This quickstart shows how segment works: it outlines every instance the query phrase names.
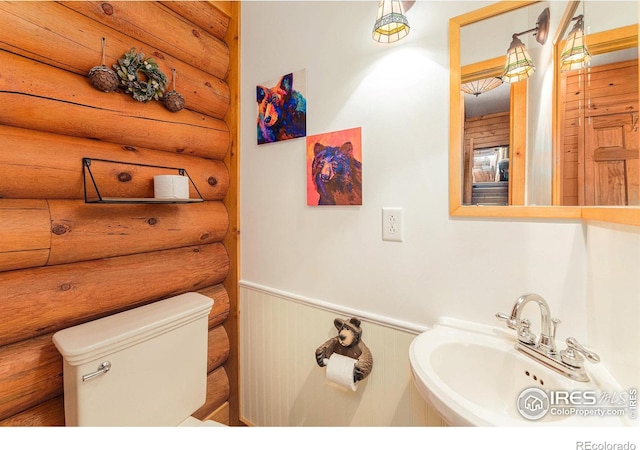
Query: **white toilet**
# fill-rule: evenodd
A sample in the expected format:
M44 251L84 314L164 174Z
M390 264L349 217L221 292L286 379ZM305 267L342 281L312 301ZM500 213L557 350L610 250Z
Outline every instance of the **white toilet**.
M67 426L168 426L221 425L212 421L201 422L190 415L204 404L206 398L207 368L208 316L213 304L213 299L197 293L190 292L60 331L54 334L53 341L63 358L65 418Z

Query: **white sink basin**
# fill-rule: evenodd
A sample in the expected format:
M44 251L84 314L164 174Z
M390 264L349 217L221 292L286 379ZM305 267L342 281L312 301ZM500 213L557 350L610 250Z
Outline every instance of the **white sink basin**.
M586 399L578 398L577 402L592 402L595 395L606 393L620 395L623 391L602 365L585 363L591 381L585 382L574 381L548 368L515 350L515 332L506 328L492 327L444 318L433 328L422 333L413 340L409 353L414 381L421 394L438 412L449 425L460 426L524 426L531 425L554 426L618 426L631 425L628 415L620 416L583 416L567 410L575 405L551 401L540 411L548 411L542 418L532 419L529 410L522 415L518 407L518 398L525 389L536 388L536 395L541 391L552 396L557 392L596 392L588 395ZM607 409L614 406L610 400L605 402L598 400L600 409Z

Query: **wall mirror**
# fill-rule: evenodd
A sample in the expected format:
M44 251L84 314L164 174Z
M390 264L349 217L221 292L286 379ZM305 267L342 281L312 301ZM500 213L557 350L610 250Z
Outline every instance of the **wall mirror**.
M449 198L451 215L477 217L515 217L589 219L640 225L638 137L638 2L524 1L500 1L450 20L450 139ZM567 38L575 29L580 15L591 58L584 68L561 71L560 61ZM522 81L501 82L508 48L513 47L516 37L523 42L535 64L535 72ZM608 101L597 100L597 82ZM595 150L587 150L585 144L590 140L596 143ZM619 91L620 80L626 80L627 91ZM546 17L547 26L544 30L538 25ZM546 32L545 43L540 43L542 31Z

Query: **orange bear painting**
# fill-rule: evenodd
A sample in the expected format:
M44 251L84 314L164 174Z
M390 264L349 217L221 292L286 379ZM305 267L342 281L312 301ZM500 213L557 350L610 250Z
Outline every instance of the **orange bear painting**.
M361 127L307 137L307 205L311 206L322 205L362 205L362 170Z

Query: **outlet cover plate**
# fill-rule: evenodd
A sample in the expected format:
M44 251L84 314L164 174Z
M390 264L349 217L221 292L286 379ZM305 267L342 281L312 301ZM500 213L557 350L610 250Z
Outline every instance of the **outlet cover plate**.
M403 242L403 209L398 207L382 207L382 239L388 241Z

